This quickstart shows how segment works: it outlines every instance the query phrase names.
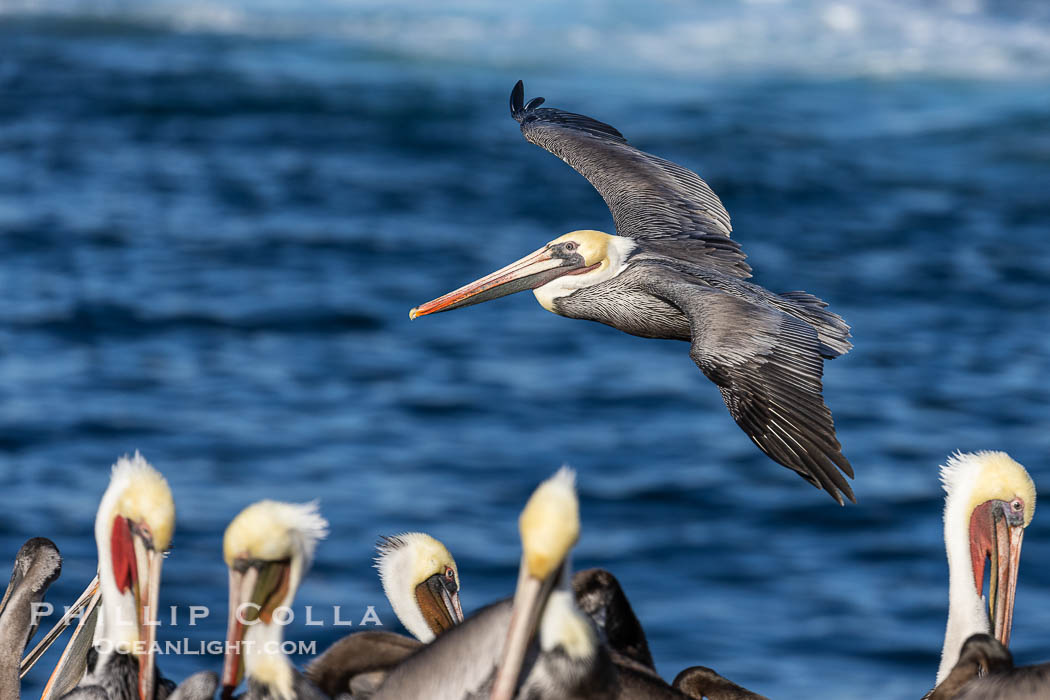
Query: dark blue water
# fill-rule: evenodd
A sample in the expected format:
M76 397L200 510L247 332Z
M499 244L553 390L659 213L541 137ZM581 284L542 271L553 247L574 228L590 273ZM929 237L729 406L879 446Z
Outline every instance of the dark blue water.
M458 559L466 610L512 592L518 558L516 515L532 487L564 462L578 469L583 525L575 566L604 566L618 575L646 628L660 669L669 678L686 665L705 664L770 697L917 698L933 684L948 599L936 467L955 449L1007 449L1041 485L1050 484L1050 247L1050 25L1039 3L717 3L699 10L668 3L643 14L628 3L563 9L552 2L514 8L323 2L307 10L273 3L15 4L0 14L0 261L0 553L7 558L31 535L52 537L66 558L50 600L72 600L95 571L92 519L114 458L137 448L169 477L179 519L161 593L163 605L209 604L210 618L161 628L160 639L221 640L227 596L220 536L232 516L256 498L319 499L333 527L297 600L356 619L368 604L397 627L369 562L377 535L422 528L445 541ZM732 423L714 387L698 373L682 343L649 341L548 314L528 294L410 323L407 309L504 265L570 229L613 227L602 201L577 174L521 138L506 111L507 94L518 77L532 96L612 122L638 146L698 170L722 196L761 285L818 293L853 325L856 348L826 367L825 393L856 476L857 505L843 508L760 454ZM1025 539L1012 650L1020 663L1050 659L1050 518L1037 515ZM219 657L165 655L159 665L172 678L221 664ZM327 645L348 630L296 622L287 636ZM28 678L28 693L39 691L46 673L40 668Z

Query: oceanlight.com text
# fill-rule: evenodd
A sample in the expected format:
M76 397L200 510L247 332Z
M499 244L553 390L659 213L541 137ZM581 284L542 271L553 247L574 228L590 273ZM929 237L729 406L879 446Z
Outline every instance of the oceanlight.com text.
M317 641L268 641L259 643L248 640L234 643L222 641L195 641L185 638L178 640L156 641L150 644L143 642L114 644L106 640L101 640L94 647L100 653L109 653L113 651L141 655L150 650L156 655L220 656L230 652L246 655L258 654L273 655L282 654L290 656L297 655L317 655Z

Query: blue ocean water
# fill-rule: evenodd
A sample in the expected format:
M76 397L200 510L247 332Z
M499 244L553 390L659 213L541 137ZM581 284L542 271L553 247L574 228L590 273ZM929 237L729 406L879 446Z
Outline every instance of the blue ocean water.
M0 3L0 490L0 555L11 556L28 536L51 536L64 552L64 572L48 599L71 601L95 572L92 519L115 457L138 449L167 475L176 497L179 522L160 593L163 606L210 605L208 619L162 626L160 640L219 640L225 632L226 587L221 532L240 508L259 498L319 501L333 528L298 596L325 625L292 624L287 637L328 644L348 631L333 624L332 604L356 621L370 604L396 629L369 559L377 536L421 528L442 539L458 558L466 611L512 592L519 553L515 515L533 486L564 462L578 469L584 531L573 564L606 567L619 577L646 629L661 673L701 663L773 698L918 698L932 685L948 601L937 468L954 449L1005 449L1029 468L1038 486L1050 484L1050 248L1050 14L1040 2L774 1L682 3L527 3L319 2L82 2L48 0ZM759 283L773 290L805 289L822 297L853 326L855 350L825 367L825 394L856 475L857 505L843 508L758 452L731 421L715 388L697 372L683 343L644 340L547 313L527 294L410 323L407 309L481 276L573 228L613 229L610 215L589 185L558 160L522 140L505 104L519 77L530 96L610 122L638 146L699 171L724 200ZM1050 518L1037 515L1025 539L1012 647L1019 663L1050 659ZM218 656L167 655L158 662L171 678L222 665ZM27 678L27 694L39 690L47 674L40 668Z

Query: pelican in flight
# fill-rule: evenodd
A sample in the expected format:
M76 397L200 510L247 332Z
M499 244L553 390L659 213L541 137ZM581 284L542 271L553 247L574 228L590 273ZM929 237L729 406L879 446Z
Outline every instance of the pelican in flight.
M464 621L459 594L460 584L458 567L445 545L426 533L409 532L390 537L383 537L378 544L375 562L385 594L401 624L413 635L414 639L383 630L369 630L353 633L336 642L306 668L305 676L332 698L346 692L355 697L369 694L381 685L388 671L423 644L427 644L454 625Z
M520 80L511 93L510 107L525 139L555 154L584 176L597 190L611 210L618 235L589 230L570 232L498 271L411 310L410 318L469 306L530 288L543 308L563 316L599 322L640 337L689 341L691 358L720 391L732 417L761 451L843 503L843 496L856 501L844 475L854 475L837 439L831 413L822 399L823 360L837 357L851 350L849 327L817 297L800 291L776 294L747 280L752 275L739 244L730 238L730 218L718 197L700 177L683 167L633 148L615 128L586 116L540 106L542 97L526 102Z
M328 523L320 514L316 503L295 504L264 500L247 507L228 525L223 542L224 557L229 570L229 613L226 652L222 674L223 699L231 698L242 677L247 677L248 689L241 697L251 700L278 698L282 700L321 700L325 697L315 686L296 671L282 649L283 627L273 616L278 608L290 607L303 575L310 565L317 543L327 535Z
M18 698L20 694L20 669L22 654L35 633L39 622L34 605L42 601L48 588L58 577L61 571L61 557L55 544L46 538L36 537L23 544L16 556L10 580L0 604L0 698Z
M992 634L999 643L1008 647L1012 623L1015 591L1024 529L1031 523L1035 508L1036 491L1028 472L1005 453L984 451L975 453L955 453L941 469L941 480L945 491L944 534L949 570L949 610L941 661L936 680L937 686L941 685L958 662L963 643L974 634ZM986 563L990 559L987 609L982 598Z
M1038 700L1050 697L1050 663L1021 667L1014 667L1012 655L1006 647L988 634L975 634L964 643L959 654L959 660L944 680L927 696L927 700Z

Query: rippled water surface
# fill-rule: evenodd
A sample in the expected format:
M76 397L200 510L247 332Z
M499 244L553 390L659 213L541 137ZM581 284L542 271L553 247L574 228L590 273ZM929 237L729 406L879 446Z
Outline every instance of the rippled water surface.
M467 610L512 592L519 553L515 515L533 486L563 462L578 469L583 523L575 567L604 566L619 576L648 633L661 673L703 663L773 698L918 698L933 684L948 598L936 467L955 449L1004 449L1028 466L1038 486L1050 483L1050 248L1050 110L1046 14L1038 2L897 4L889 2L716 4L702 11L667 2L642 16L625 3L610 16L587 2L570 11L545 3L504 12L460 3L440 11L421 4L227 4L15 3L0 15L0 482L0 553L7 558L32 534L54 538L66 560L50 600L70 600L95 571L92 519L114 458L138 448L167 475L177 500L178 525L161 592L163 605L211 605L207 619L160 628L161 640L222 639L227 592L220 545L223 528L241 507L259 498L318 499L333 528L297 598L330 622L332 603L355 619L374 603L386 625L397 627L369 562L377 535L422 528L445 541L459 561ZM856 467L858 505L843 508L755 450L679 343L645 340L546 313L528 294L410 323L407 309L480 276L575 228L613 228L596 192L558 160L523 141L506 110L507 93L519 77L531 96L612 122L638 146L698 170L722 196L760 284L775 290L805 289L826 299L853 326L855 350L825 367L825 391L846 453ZM1025 539L1012 649L1019 663L1050 659L1050 517L1037 515ZM216 656L166 655L159 664L173 678L222 664ZM326 646L347 629L297 623L287 633ZM39 691L47 674L33 671L27 692Z

